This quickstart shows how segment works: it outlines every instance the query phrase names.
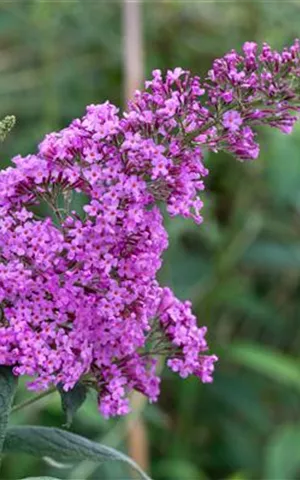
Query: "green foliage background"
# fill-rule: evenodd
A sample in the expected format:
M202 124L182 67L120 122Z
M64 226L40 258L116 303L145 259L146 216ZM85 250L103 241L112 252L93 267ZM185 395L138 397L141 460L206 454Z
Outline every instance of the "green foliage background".
M213 384L204 386L192 379L182 381L165 370L161 397L158 405L148 405L142 412L148 431L152 477L158 480L257 479L297 479L300 475L300 334L299 325L300 303L300 125L290 137L284 136L275 131L260 130L261 156L256 163L241 164L224 155L211 155L206 159L210 172L205 195L205 222L200 228L183 219L166 220L170 238L170 245L161 274L161 281L171 286L181 298L191 298L200 323L208 325L210 345L220 358ZM43 135L49 131L63 127L73 118L82 115L86 104L102 102L109 99L121 107L123 87L121 3L108 1L50 2L23 1L0 3L0 117L13 113L17 118L17 125L1 147L1 166L6 167L14 154L32 152ZM300 3L224 1L206 2L143 2L143 17L145 36L145 73L148 78L152 69L181 66L201 75L207 71L213 59L233 48L239 49L245 40L266 41L279 50L299 35ZM73 465L60 465L49 459L39 460L21 455L6 457L1 478L14 480L26 476L49 475L66 479L130 479L131 472L116 464L98 467L89 462ZM72 431L126 451L125 419L104 421L97 412L95 399L91 397L77 415ZM39 404L13 415L12 423L57 426L64 422L58 396L53 395ZM27 398L28 394L22 386L16 400Z

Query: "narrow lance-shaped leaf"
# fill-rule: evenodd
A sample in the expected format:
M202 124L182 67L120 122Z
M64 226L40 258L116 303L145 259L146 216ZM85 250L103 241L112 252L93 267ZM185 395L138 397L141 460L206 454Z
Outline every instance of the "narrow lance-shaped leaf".
M281 384L300 390L300 363L295 359L287 355L271 349L267 347L263 347L256 344L244 343L240 342L238 343L232 343L229 348L224 354L231 360L235 362L258 372Z
M70 432L55 428L28 426L20 426L18 427L12 427L7 430L4 446L4 451L11 453L25 453L40 457L49 456L62 461L72 461L77 462L81 460L92 460L98 463L111 460L124 462L130 466L138 472L144 480L149 480L149 478L134 461L124 454L112 448L102 445Z
M277 428L274 435L271 438L265 449L265 454L264 479L269 480L277 478L294 479L299 478L300 466L299 448L300 442L300 424L294 425L283 425Z
M14 395L16 390L17 384L17 378L13 374L11 368L2 366L0 366L0 464L1 462L1 454L6 433L7 425Z
M42 477L29 477L21 479L22 480L61 480L55 477L44 476Z
M66 427L70 427L74 416L78 410L84 402L86 398L87 392L87 387L81 383L77 383L73 389L66 392L60 385L58 388L61 397L61 401L63 410L66 416Z

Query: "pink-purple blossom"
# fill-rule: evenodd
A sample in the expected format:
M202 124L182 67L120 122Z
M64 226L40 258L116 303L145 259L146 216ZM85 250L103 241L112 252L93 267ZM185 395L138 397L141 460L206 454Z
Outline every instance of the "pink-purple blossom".
M167 365L182 377L195 375L203 382L211 382L216 355L209 355L205 336L207 327L199 327L190 303L176 298L172 291L159 285L157 276L168 241L160 206L163 202L169 214L192 218L200 224L203 201L197 196L204 188L208 171L203 162L203 150L226 150L240 160L257 158L259 151L253 126L268 124L287 134L291 131L299 112L299 41L279 54L265 44L258 55L256 44L248 42L243 46L244 57L234 51L215 61L205 81L180 68L163 74L157 69L143 91L138 91L123 116L110 102L88 106L83 118L74 120L67 128L47 135L39 146L37 154L13 158L14 166L0 171L0 296L2 313L0 327L0 364L13 366L14 374L34 377L29 387L37 390L60 384L66 390L73 388L78 381L84 381L98 391L100 410L105 417L126 414L129 410L129 393L135 389L154 401L159 397L160 379L156 371L157 358L161 355L167 357ZM39 218L40 205L47 209L46 218ZM77 198L85 199L81 209L75 210Z
M223 116L223 124L225 128L232 132L235 132L239 130L243 122L243 120L239 112L235 110L232 110L225 112Z

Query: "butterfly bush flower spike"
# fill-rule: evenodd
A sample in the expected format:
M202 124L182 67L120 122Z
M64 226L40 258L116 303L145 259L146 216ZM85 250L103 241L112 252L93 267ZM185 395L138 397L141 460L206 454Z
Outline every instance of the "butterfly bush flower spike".
M14 157L12 166L0 172L0 364L13 366L14 375L29 375L32 379L28 387L39 391L58 384L66 390L72 389L78 381L83 380L98 391L100 412L106 417L129 413L129 393L136 389L154 402L159 397L160 379L156 373L157 359L163 355L169 368L183 377L194 375L204 382L211 382L217 356L209 354L205 327L199 327L190 302L179 300L170 289L159 285L157 276L168 241L160 208L163 204L171 217L179 215L201 224L203 203L199 195L204 189L208 170L203 162L203 151L227 151L241 161L257 158L259 151L254 128L259 125L269 125L289 134L299 114L299 41L279 54L265 44L259 54L256 43L245 42L242 56L234 51L215 61L204 81L179 67L164 74L157 69L143 91L138 91L123 115L110 103L88 106L84 117L73 121L63 130L46 135L36 154ZM44 219L39 216L41 204L48 213Z

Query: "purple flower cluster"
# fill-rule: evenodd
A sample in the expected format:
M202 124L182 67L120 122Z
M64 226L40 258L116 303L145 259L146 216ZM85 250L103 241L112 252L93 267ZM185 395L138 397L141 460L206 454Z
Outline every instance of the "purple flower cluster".
M129 393L134 389L146 395L152 402L158 399L160 380L155 371L158 355L166 355L168 366L183 377L194 374L203 382L211 382L216 355L207 355L206 327L199 328L190 303L178 300L170 289L161 287L156 278L168 240L159 206L164 203L170 215L191 217L200 224L202 203L196 194L204 188L203 181L208 172L203 163L203 150L227 150L241 160L255 158L259 155L252 126L266 123L289 134L299 111L300 46L298 41L280 54L265 45L258 56L256 44L245 43L243 57L234 51L216 61L204 82L178 67L164 76L157 69L143 91L137 93L122 117L116 107L107 102L101 105L90 105L82 119L77 119L60 132L47 135L40 145L37 154L13 158L14 166L0 172L0 178L0 364L13 366L15 374L35 377L29 386L33 389L46 389L52 384L71 390L80 379L98 391L100 410L105 417L129 412ZM41 205L49 214L42 219L39 215Z

